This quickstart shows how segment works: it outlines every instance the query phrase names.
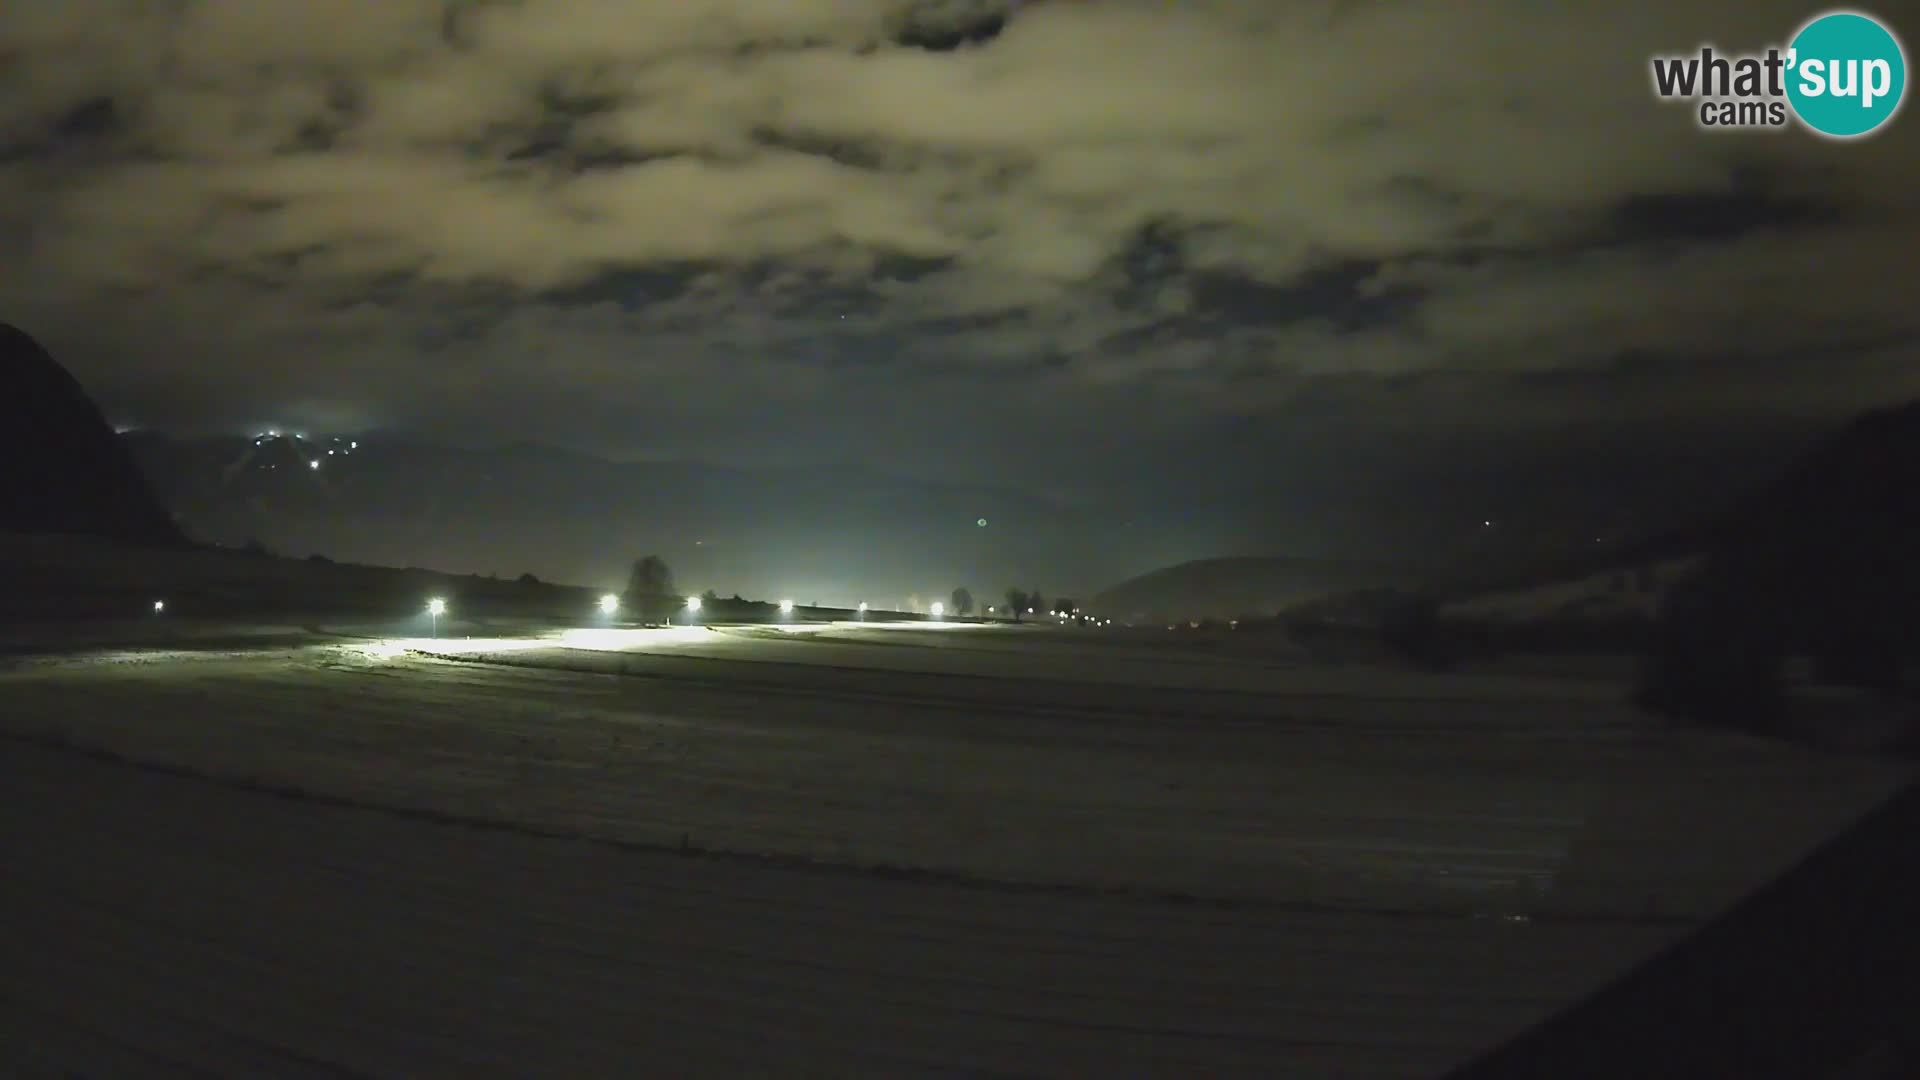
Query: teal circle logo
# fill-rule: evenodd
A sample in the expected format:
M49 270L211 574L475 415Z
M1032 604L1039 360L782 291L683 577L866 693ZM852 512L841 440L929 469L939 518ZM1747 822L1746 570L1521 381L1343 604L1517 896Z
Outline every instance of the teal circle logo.
M1901 107L1906 83L1906 59L1901 45L1890 29L1873 17L1850 11L1838 11L1815 17L1790 42L1786 92L1792 108L1802 122L1818 134L1840 139L1864 136L1889 122Z

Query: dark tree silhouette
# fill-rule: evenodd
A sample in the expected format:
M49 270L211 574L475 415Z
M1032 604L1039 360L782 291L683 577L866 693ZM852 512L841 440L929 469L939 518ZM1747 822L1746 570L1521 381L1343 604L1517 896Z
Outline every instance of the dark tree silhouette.
M1069 598L1058 598L1053 603L1051 610L1056 613L1072 615L1078 611L1077 601Z
M1787 627L1761 610L1751 581L1719 565L1711 565L1669 591L1656 625L1649 654L1644 659L1636 701L1652 711L1696 722L1768 734L1780 732L1786 706L1784 671L1788 650Z
M1013 616L1015 622L1019 622L1022 616L1033 600L1026 591L1016 588L1010 588L1006 591L1005 598L1007 605Z
M1433 669L1444 669L1450 666L1449 651L1440 620L1438 599L1422 592L1409 597L1384 613L1381 622L1382 638L1387 647L1404 659L1420 666Z
M953 590L950 600L953 613L963 616L970 616L974 609L974 599L970 591L964 586Z
M656 555L650 554L636 561L632 567L627 588L628 595L636 598L673 596L675 591L672 575L665 561Z

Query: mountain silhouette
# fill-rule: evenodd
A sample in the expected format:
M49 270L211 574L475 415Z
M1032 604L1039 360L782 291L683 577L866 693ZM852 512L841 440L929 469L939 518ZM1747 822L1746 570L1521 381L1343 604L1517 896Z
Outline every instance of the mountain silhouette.
M125 447L81 385L27 333L0 322L0 531L90 535L154 545L178 545L187 542L165 508L157 501Z
M1912 688L1910 668L1920 655L1920 502L1920 401L1861 415L1812 449L1773 483L1746 500L1716 529L1700 573L1668 599L1641 699L1656 710L1753 729L1773 730L1782 714L1782 666L1787 656L1810 656L1818 681L1892 692Z
M1815 447L1786 474L1739 509L1710 556L1711 570L1733 579L1777 635L1818 658L1827 672L1841 681L1883 686L1897 679L1900 666L1920 645L1915 616L1920 604L1920 401L1864 414Z

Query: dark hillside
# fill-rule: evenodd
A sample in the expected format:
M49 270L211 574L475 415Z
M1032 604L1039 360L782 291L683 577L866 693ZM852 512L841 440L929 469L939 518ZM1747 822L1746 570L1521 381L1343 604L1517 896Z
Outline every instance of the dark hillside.
M152 545L178 545L186 541L168 513L155 498L122 443L80 384L30 336L11 325L0 324L0 530L23 533L82 534Z

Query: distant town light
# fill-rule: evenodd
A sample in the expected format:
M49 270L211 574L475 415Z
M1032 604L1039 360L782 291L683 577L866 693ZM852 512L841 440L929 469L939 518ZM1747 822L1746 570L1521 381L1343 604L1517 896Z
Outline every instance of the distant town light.
M619 597L614 594L606 594L600 598L598 605L600 610L603 614L610 615L614 614L619 608Z
M153 602L152 610L156 615L164 612L165 606L165 601L157 600Z
M315 459L310 462L310 469L317 470L321 467L321 460Z
M350 443L350 449L357 449L359 444L355 441Z

